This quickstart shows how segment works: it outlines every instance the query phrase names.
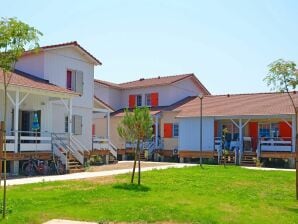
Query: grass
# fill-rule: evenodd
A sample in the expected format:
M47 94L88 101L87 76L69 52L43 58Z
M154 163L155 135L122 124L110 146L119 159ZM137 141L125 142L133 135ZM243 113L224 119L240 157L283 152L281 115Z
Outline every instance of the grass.
M295 172L245 170L239 167L204 166L204 169L197 167L179 169L157 170L143 173L142 180L144 185L140 187L128 184L130 175L122 175L104 179L103 183L95 179L74 181L43 183L8 187L8 204L11 212L2 223L41 223L54 218L103 222L107 221L122 222L152 222L183 223L292 223L298 223L298 204L295 198Z

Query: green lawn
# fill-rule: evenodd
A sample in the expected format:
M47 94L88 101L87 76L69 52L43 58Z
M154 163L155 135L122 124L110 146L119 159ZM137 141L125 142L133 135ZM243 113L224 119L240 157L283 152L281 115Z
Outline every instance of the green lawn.
M117 176L113 183L109 177L105 184L101 184L96 181L87 180L46 183L9 187L8 192L9 201L8 202L11 212L3 223L41 223L50 219L59 218L78 220L102 221L142 222L160 222L165 221L183 223L270 223L298 223L298 203L295 199L295 172L261 171L248 170L238 167L204 166L204 169L197 167L179 169L157 170L143 173L143 188L137 188L124 184L129 182L129 175Z

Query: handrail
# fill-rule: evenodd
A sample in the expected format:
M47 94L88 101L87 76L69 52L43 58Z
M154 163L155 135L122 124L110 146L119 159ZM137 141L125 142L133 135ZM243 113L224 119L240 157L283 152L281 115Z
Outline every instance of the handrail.
M71 138L70 139L78 145L76 146L78 146L84 150L82 151L89 151L77 138L72 135L71 134Z
M67 153L69 153L69 152L82 164L84 164L84 155L82 155L79 151L72 148L71 146L64 143L61 137L58 137L58 135L54 133L51 134L57 138L55 139L58 139L60 144L62 145L64 149L66 149Z

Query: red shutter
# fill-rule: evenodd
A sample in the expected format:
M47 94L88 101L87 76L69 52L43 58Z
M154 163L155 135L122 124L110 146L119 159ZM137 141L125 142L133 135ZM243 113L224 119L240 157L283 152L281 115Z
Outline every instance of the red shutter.
M214 137L220 137L216 135L218 135L218 121L214 121Z
M292 135L292 131L288 124L285 122L280 122L279 125L279 134L281 138L285 138L293 136Z
M95 136L95 124L92 124L92 136Z
M129 108L134 108L136 104L136 96L134 95L129 95Z
M158 97L158 93L151 93L151 103L152 107L158 106L158 99L159 101Z
M71 86L72 82L72 72L68 70L67 73L67 83L66 81L67 86L66 84L67 89L71 90L72 88L72 84Z
M252 139L252 145L253 149L257 149L258 137L258 122L249 122L249 135Z
M164 138L172 138L173 126L173 124L171 123L165 123L164 126Z

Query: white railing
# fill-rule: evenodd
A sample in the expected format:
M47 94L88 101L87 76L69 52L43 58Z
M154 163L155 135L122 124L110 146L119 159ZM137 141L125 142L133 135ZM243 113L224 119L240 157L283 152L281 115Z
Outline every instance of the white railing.
M219 152L222 148L222 141L221 137L215 137L214 140L214 150Z
M259 155L262 151L281 152L291 152L292 150L292 138L260 138L259 141L258 147Z
M52 142L53 146L60 147L57 149L61 150L61 147L66 153L70 153L73 156L83 165L84 163L84 153L80 152L77 147L73 147L77 144L70 138L68 133L52 133Z
M93 137L93 149L96 150L108 150L109 148L109 139L105 138L97 137Z
M93 137L93 149L96 150L109 150L112 155L116 158L117 158L117 148L109 139L105 138L97 137Z
M14 135L6 136L6 150L9 152L23 152L42 151L51 151L51 138L50 133L46 132L42 132L22 131L17 131L19 132L12 131L14 132L10 132ZM17 144L15 144L15 135L18 135L18 140Z
M116 158L117 158L117 148L113 143L109 142L109 149L112 155Z
M6 151L9 152L13 152L18 150L16 149L15 148L15 137L13 136L6 136Z
M53 142L52 144L53 150L53 154L57 156L60 160L62 163L62 164L66 165L66 170L68 169L68 165L67 152L64 148L65 147L59 146L61 145L57 142Z

